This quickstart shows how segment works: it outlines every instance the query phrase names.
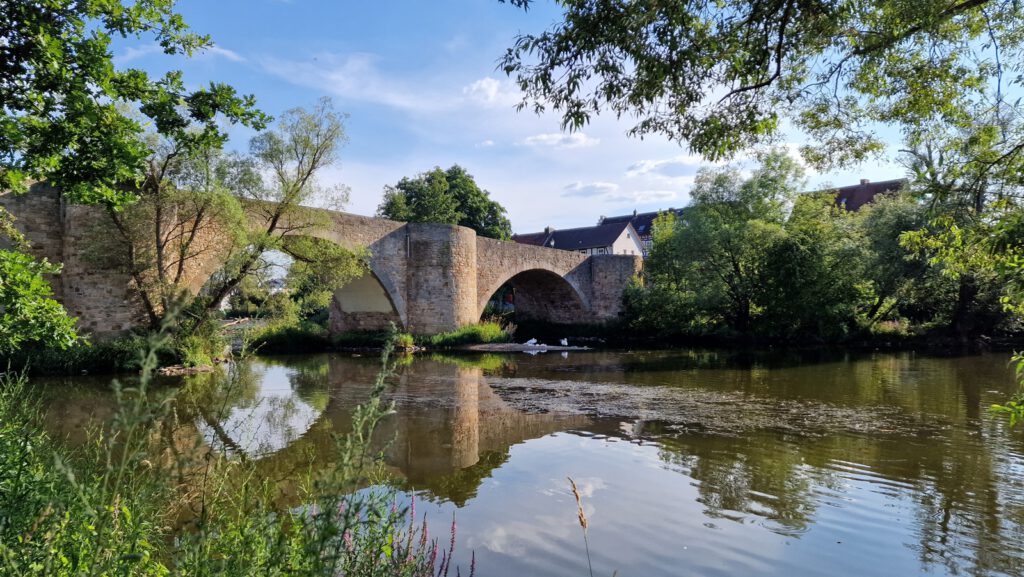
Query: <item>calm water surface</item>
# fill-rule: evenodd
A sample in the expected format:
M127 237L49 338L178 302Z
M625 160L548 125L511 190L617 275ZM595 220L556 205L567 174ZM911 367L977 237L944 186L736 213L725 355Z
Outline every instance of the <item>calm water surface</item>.
M986 409L1015 390L1007 354L935 359L908 353L801 357L676 351L662 352L420 357L399 369L390 394L399 408L380 434L393 441L386 450L387 465L441 537L454 512L463 570L474 550L479 576L588 575L586 555L567 475L578 481L589 522L589 544L595 575L649 576L830 575L1024 575L1024 431L1010 430ZM336 354L258 360L239 368L243 376L232 390L202 385L206 375L185 383L181 394L193 396L192 432L198 444L255 459L264 473L280 479L310 459L326 467L332 455L331 433L349 429L351 408L366 397L379 365L377 360ZM92 419L113 413L113 399L104 380L75 379L54 390L48 413L54 431L80 441Z

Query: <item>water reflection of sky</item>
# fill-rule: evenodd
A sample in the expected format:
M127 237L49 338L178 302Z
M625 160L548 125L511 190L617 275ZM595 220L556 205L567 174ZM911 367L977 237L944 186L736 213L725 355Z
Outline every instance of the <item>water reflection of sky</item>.
M402 486L420 495L417 511L427 513L432 535L446 543L452 514L458 516L458 559L465 574L474 550L478 575L587 575L587 559L567 476L576 479L583 496L595 575L804 576L972 575L976 577L1024 574L1024 431L1010 431L986 409L1012 392L1013 382L1004 357L932 359L903 354L774 363L726 360L709 353L663 352L491 358L474 366L471 359L420 359L398 369L390 394L399 411L379 431L390 440L384 459ZM328 466L335 451L329 433L347 432L351 408L365 397L379 367L376 360L331 356L252 363L243 388L223 393L224 406L195 421L207 444L233 445L256 459L275 480L310 454L316 466ZM69 417L80 403L68 401L58 413ZM549 410L563 406L575 409L575 416Z
M222 448L230 452L241 452L250 457L263 457L284 449L308 431L322 413L302 399L292 387L292 379L298 371L284 366L258 364L251 369L257 373L254 382L257 389L236 399L216 415L217 426L201 418L197 420L196 425L208 445Z
M441 524L455 512L461 533L459 558L463 567L468 566L470 550L475 552L477 568L496 576L587 575L586 553L567 476L573 476L580 483L589 524L588 537L595 575L624 575L766 576L857 575L1020 575L1023 568L1020 559L1020 519L1009 521L1009 532L1017 537L1001 544L1008 558L990 568L978 567L978 543L969 543L971 527L960 527L947 533L945 547L928 550L927 528L929 520L921 520L922 508L918 498L928 487L894 483L863 465L839 462L821 468L801 465L808 479L812 505L803 530L792 531L769 510L753 507L735 511L715 510L707 505L701 481L666 463L658 446L572 433L558 433L513 448L510 460L482 484L476 498L458 510L449 503L433 506L428 519ZM754 496L768 501L784 497L763 494ZM992 555L982 545L981 556Z

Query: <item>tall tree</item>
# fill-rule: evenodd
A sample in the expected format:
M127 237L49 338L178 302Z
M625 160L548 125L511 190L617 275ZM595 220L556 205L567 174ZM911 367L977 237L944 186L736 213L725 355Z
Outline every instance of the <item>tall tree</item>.
M377 211L378 216L406 222L430 222L465 226L474 230L482 236L506 240L511 237L511 225L502 206L490 198L489 192L480 188L470 174L459 165L454 165L446 171L438 167L413 178L404 177L397 185L385 187L384 197Z
M692 295L694 313L706 327L727 326L741 333L749 333L761 304L760 300L768 264L766 248L780 242L785 235L783 227L787 212L802 176L800 167L784 153L773 153L765 157L761 167L749 178L744 178L738 169L704 170L699 173L691 194L693 202L684 219L676 221L671 231L659 231L657 243L652 247L649 268L654 278L671 279L682 290Z

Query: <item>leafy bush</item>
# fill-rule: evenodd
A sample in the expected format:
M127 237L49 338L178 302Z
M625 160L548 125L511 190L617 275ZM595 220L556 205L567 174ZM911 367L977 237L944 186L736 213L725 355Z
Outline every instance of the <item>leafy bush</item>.
M52 349L37 349L25 348L4 357L0 357L0 366L24 369L31 374L48 375L67 375L84 373L101 374L124 372L136 372L140 369L146 341L144 337L137 335L131 335L109 340L96 342L80 341L64 350ZM158 358L162 364L173 364L177 357L172 349L168 348L158 351Z

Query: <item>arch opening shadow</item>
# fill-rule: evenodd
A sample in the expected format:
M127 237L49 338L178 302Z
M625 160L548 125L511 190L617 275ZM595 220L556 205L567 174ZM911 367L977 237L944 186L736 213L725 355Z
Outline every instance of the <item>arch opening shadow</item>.
M329 317L329 329L332 334L358 330L387 330L393 322L397 327L404 328L404 323L391 297L377 275L371 270L362 276L349 282L344 286L336 290L330 306Z
M565 278L551 271L540 269L532 269L515 274L499 288L489 300L482 313L482 318L497 314L508 316L517 321L540 321L561 324L570 324L582 322L587 316L586 306L576 289Z

